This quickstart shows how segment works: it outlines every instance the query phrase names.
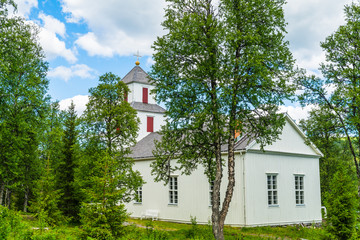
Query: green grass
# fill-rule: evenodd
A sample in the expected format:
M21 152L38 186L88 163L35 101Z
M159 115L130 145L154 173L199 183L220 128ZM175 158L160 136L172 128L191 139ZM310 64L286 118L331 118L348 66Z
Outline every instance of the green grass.
M192 224L185 224L157 221L134 219L128 219L129 226L124 227L124 237L120 239L129 240L129 239L142 240L148 239L159 240L164 240L169 239L173 240L194 239L204 239L209 240L213 239L212 234L211 225L198 225L194 220ZM296 226L276 227L259 227L239 228L226 226L224 230L226 240L251 240L256 239L260 240L279 239L289 240L290 239L307 239L312 240L323 239L325 231L321 228ZM25 227L23 237L19 238L20 234L16 233L16 235L12 234L8 239L12 240L23 239L47 239L51 240L60 239L71 240L80 239L82 230L80 225L66 225L49 228L49 230L34 230L33 227L39 227L38 221L31 215L22 215L22 223Z
M248 227L244 228L230 227L226 226L224 230L225 235L225 239L288 239L313 239L311 240L323 239L324 235L324 230L321 228L316 228L313 226L306 227L298 226L288 226L266 227ZM157 231L166 231L170 235L170 239L210 239L212 236L211 225L203 225L185 224L146 220L133 219L129 219L128 222L140 226L150 227ZM193 229L196 235L191 238L187 238L191 233Z

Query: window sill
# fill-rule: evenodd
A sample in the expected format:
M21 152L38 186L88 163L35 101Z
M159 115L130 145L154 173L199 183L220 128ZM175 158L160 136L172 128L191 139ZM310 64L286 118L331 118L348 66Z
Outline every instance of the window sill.
M296 207L305 207L307 205L303 204L296 204Z
M278 203L277 205L268 205L269 208L278 208L279 207Z
M142 202L135 202L132 204L137 205L142 205Z
M178 206L178 203L168 203L168 206Z

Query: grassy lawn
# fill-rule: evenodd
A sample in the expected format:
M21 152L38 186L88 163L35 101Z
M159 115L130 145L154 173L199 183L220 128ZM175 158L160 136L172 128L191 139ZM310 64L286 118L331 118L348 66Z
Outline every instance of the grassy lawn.
M134 219L128 219L126 226L124 228L124 240L133 239L140 240L151 239L155 240L176 239L180 240L183 239L213 239L211 225L198 225L195 221L191 224L185 224L157 221ZM248 240L257 239L261 240L276 239L309 239L313 240L322 239L324 232L322 228L296 226L276 227L262 227L240 228L225 226L225 239L250 239ZM23 233L14 233L10 235L10 240L25 239L64 239L68 240L77 239L81 239L82 228L78 225L67 225L50 228L46 230L33 229L39 227L39 222L30 215L22 215Z
M323 239L324 233L323 229L312 226L306 227L299 226L255 227L250 227L242 228L225 226L225 239L309 239L314 240L319 239ZM212 231L210 225L184 224L167 222L135 219L129 219L128 222L137 226L137 228L141 227L145 227L145 233L147 229L152 229L159 232L166 231L169 235L169 239L212 239Z

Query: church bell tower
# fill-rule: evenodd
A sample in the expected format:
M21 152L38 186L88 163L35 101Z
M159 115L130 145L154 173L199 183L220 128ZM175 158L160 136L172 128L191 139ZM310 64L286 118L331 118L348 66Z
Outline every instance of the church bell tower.
M133 108L137 111L137 115L140 119L139 134L138 132L137 142L143 138L149 134L149 133L159 131L162 125L165 124L165 119L164 117L165 109L158 105L155 100L155 96L151 94L151 90L154 89L154 85L150 83L148 74L139 66L140 64L139 59L135 63L135 67L121 80L128 85L130 91L127 97L127 100Z

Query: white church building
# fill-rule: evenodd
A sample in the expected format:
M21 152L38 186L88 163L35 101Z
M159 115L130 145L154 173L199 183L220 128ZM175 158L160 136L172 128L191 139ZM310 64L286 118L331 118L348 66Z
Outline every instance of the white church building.
M321 222L321 208L319 160L322 154L313 144L305 145L305 135L290 117L286 114L286 122L279 140L270 145L265 147L265 151L261 151L255 140L251 141L245 136L239 138L235 146L235 185L234 192L225 224L236 226L247 226L278 225ZM155 182L151 172L150 163L155 160L152 151L155 147L154 140L161 140L161 136L157 132L164 123L164 109L156 103L150 92L154 87L148 80L148 76L138 63L122 80L130 87L131 92L128 96L128 101L137 112L141 122L137 144L132 149L132 156L135 161L134 170L138 170L146 183L138 191L138 200L125 205L132 217L140 218L147 214L155 216L160 220L179 222L190 222L190 217L195 217L198 223L207 224L211 219L211 203L212 187L204 173L203 169L200 167L188 176L176 172L172 174L168 186L161 182ZM227 183L227 174L225 167L221 190L223 196Z

